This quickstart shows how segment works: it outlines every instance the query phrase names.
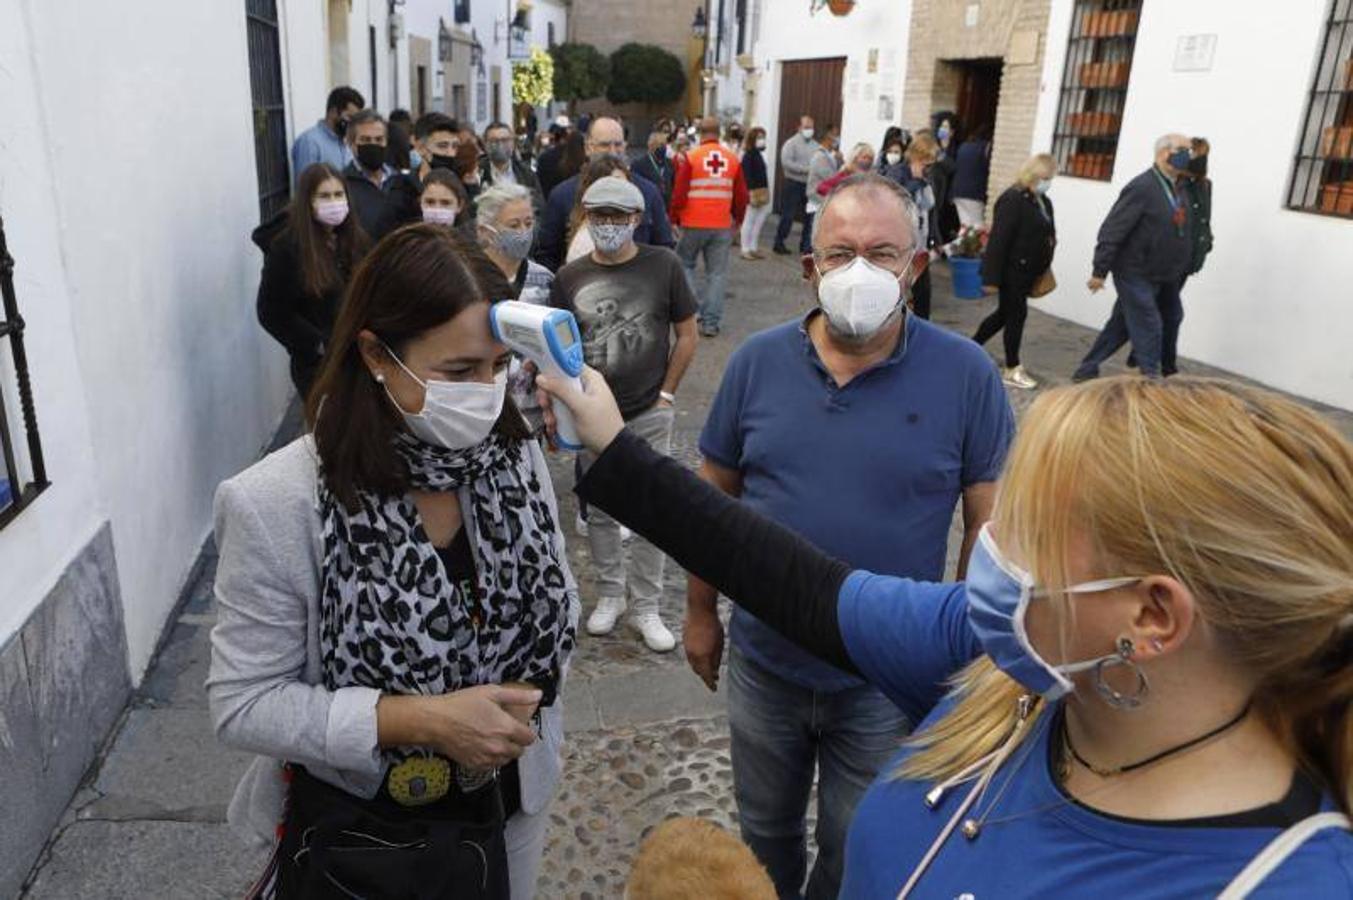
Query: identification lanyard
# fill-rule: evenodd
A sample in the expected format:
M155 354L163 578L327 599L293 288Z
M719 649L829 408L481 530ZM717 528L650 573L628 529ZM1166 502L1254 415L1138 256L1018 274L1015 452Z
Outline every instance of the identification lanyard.
M1182 200L1175 192L1168 181L1158 168L1152 169L1166 196L1172 212L1172 220L1176 228L1177 236L1183 236L1187 213Z

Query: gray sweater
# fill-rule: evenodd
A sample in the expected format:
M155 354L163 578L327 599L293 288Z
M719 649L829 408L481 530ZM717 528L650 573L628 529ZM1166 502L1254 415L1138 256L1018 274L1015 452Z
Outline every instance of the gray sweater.
M814 154L822 147L814 139L806 139L797 132L782 144L780 165L786 179L799 182L807 182L810 165Z
M206 685L215 732L225 745L259 754L240 781L228 811L228 822L248 841L270 846L284 812L283 760L303 764L312 775L360 797L373 797L384 780L384 764L377 743L375 706L381 692L356 685L329 691L321 685L318 600L320 595L321 525L317 503L318 467L312 440L307 437L295 441L218 487L215 504L215 534L220 557L214 586L219 618L212 632L212 662ZM530 746L519 760L522 808L527 815L540 812L550 801L562 771L562 702L541 712L542 739ZM549 472L538 444L528 441L530 458L556 523L559 519ZM566 565L565 579L572 597L570 619L576 624L579 613L576 585ZM560 559L566 559L562 535L555 535ZM468 494L461 491L462 508L468 508ZM472 516L464 527L475 528Z

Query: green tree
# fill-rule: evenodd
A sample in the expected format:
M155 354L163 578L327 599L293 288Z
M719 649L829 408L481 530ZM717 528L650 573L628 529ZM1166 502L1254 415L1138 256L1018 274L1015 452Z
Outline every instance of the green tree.
M674 54L661 47L649 44L627 43L615 51L610 58L611 77L607 97L610 102L617 104L632 102L657 105L671 103L680 99L686 87L686 77L681 60Z
M567 101L572 112L578 101L599 97L607 91L611 76L610 61L591 44L570 42L556 45L549 51L553 59L553 92L555 98Z

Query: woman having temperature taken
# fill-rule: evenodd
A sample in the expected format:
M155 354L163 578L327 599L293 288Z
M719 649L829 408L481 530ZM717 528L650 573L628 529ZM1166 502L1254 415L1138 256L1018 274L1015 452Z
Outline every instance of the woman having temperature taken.
M222 485L217 495L218 606L208 693L217 732L225 744L261 754L241 783L229 810L232 824L261 841L276 842L274 860L254 896L526 900L533 896L551 800L561 772L562 714L558 694L574 641L580 604L567 563L551 481L541 450L505 393L508 352L490 333L489 306L512 289L479 247L443 226L417 223L383 239L358 267L306 414L312 432Z
M971 555L966 585L924 583L852 570L709 486L625 431L602 379L588 369L581 393L542 376L539 383L572 409L581 438L600 458L577 489L583 498L645 536L692 573L826 661L871 680L919 726L859 804L847 843L843 898L1252 897L1353 897L1353 836L1348 833L1353 741L1353 446L1317 414L1271 393L1217 380L1116 378L1048 392L1030 410L1008 460L993 517Z

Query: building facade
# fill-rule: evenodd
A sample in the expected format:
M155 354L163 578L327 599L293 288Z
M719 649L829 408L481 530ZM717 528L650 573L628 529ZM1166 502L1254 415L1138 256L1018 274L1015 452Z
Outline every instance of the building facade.
M0 220L13 266L14 315L0 307L0 525L0 809L0 897L14 894L144 672L185 590L208 557L214 486L251 463L272 440L292 396L286 355L257 323L254 305L262 258L249 233L290 199L289 149L296 136L321 118L330 88L349 83L378 111L446 109L457 83L465 89L465 124L479 131L495 117L511 118L511 55L563 37L568 7L564 0L407 0L244 0L229 4L157 4L154 16L128 16L122 7L0 2L0 116L21 140L0 141ZM13 334L21 322L37 441L30 445ZM448 75L478 40L482 50L459 82ZM439 46L440 29L468 36L461 47Z
M1097 229L1125 182L1150 166L1155 138L1174 130L1210 139L1216 247L1205 268L1185 285L1181 353L1272 386L1346 409L1353 408L1353 367L1344 343L1353 330L1353 309L1338 300L1353 263L1343 249L1353 228L1353 0L1307 0L1281 7L1203 0L1180 6L1147 0L914 0L892 4L858 0L844 17L806 3L778 6L762 20L754 14L752 53L759 87L750 120L767 128L772 147L779 146L801 112L814 113L820 126L839 124L844 145L879 141L886 126L927 127L936 111L952 111L963 129L994 126L994 145L988 197L993 202L1030 153L1052 152L1062 173L1052 187L1060 234L1055 267L1061 287L1036 306L1093 328L1103 323L1113 302L1112 290L1091 296L1086 287Z

